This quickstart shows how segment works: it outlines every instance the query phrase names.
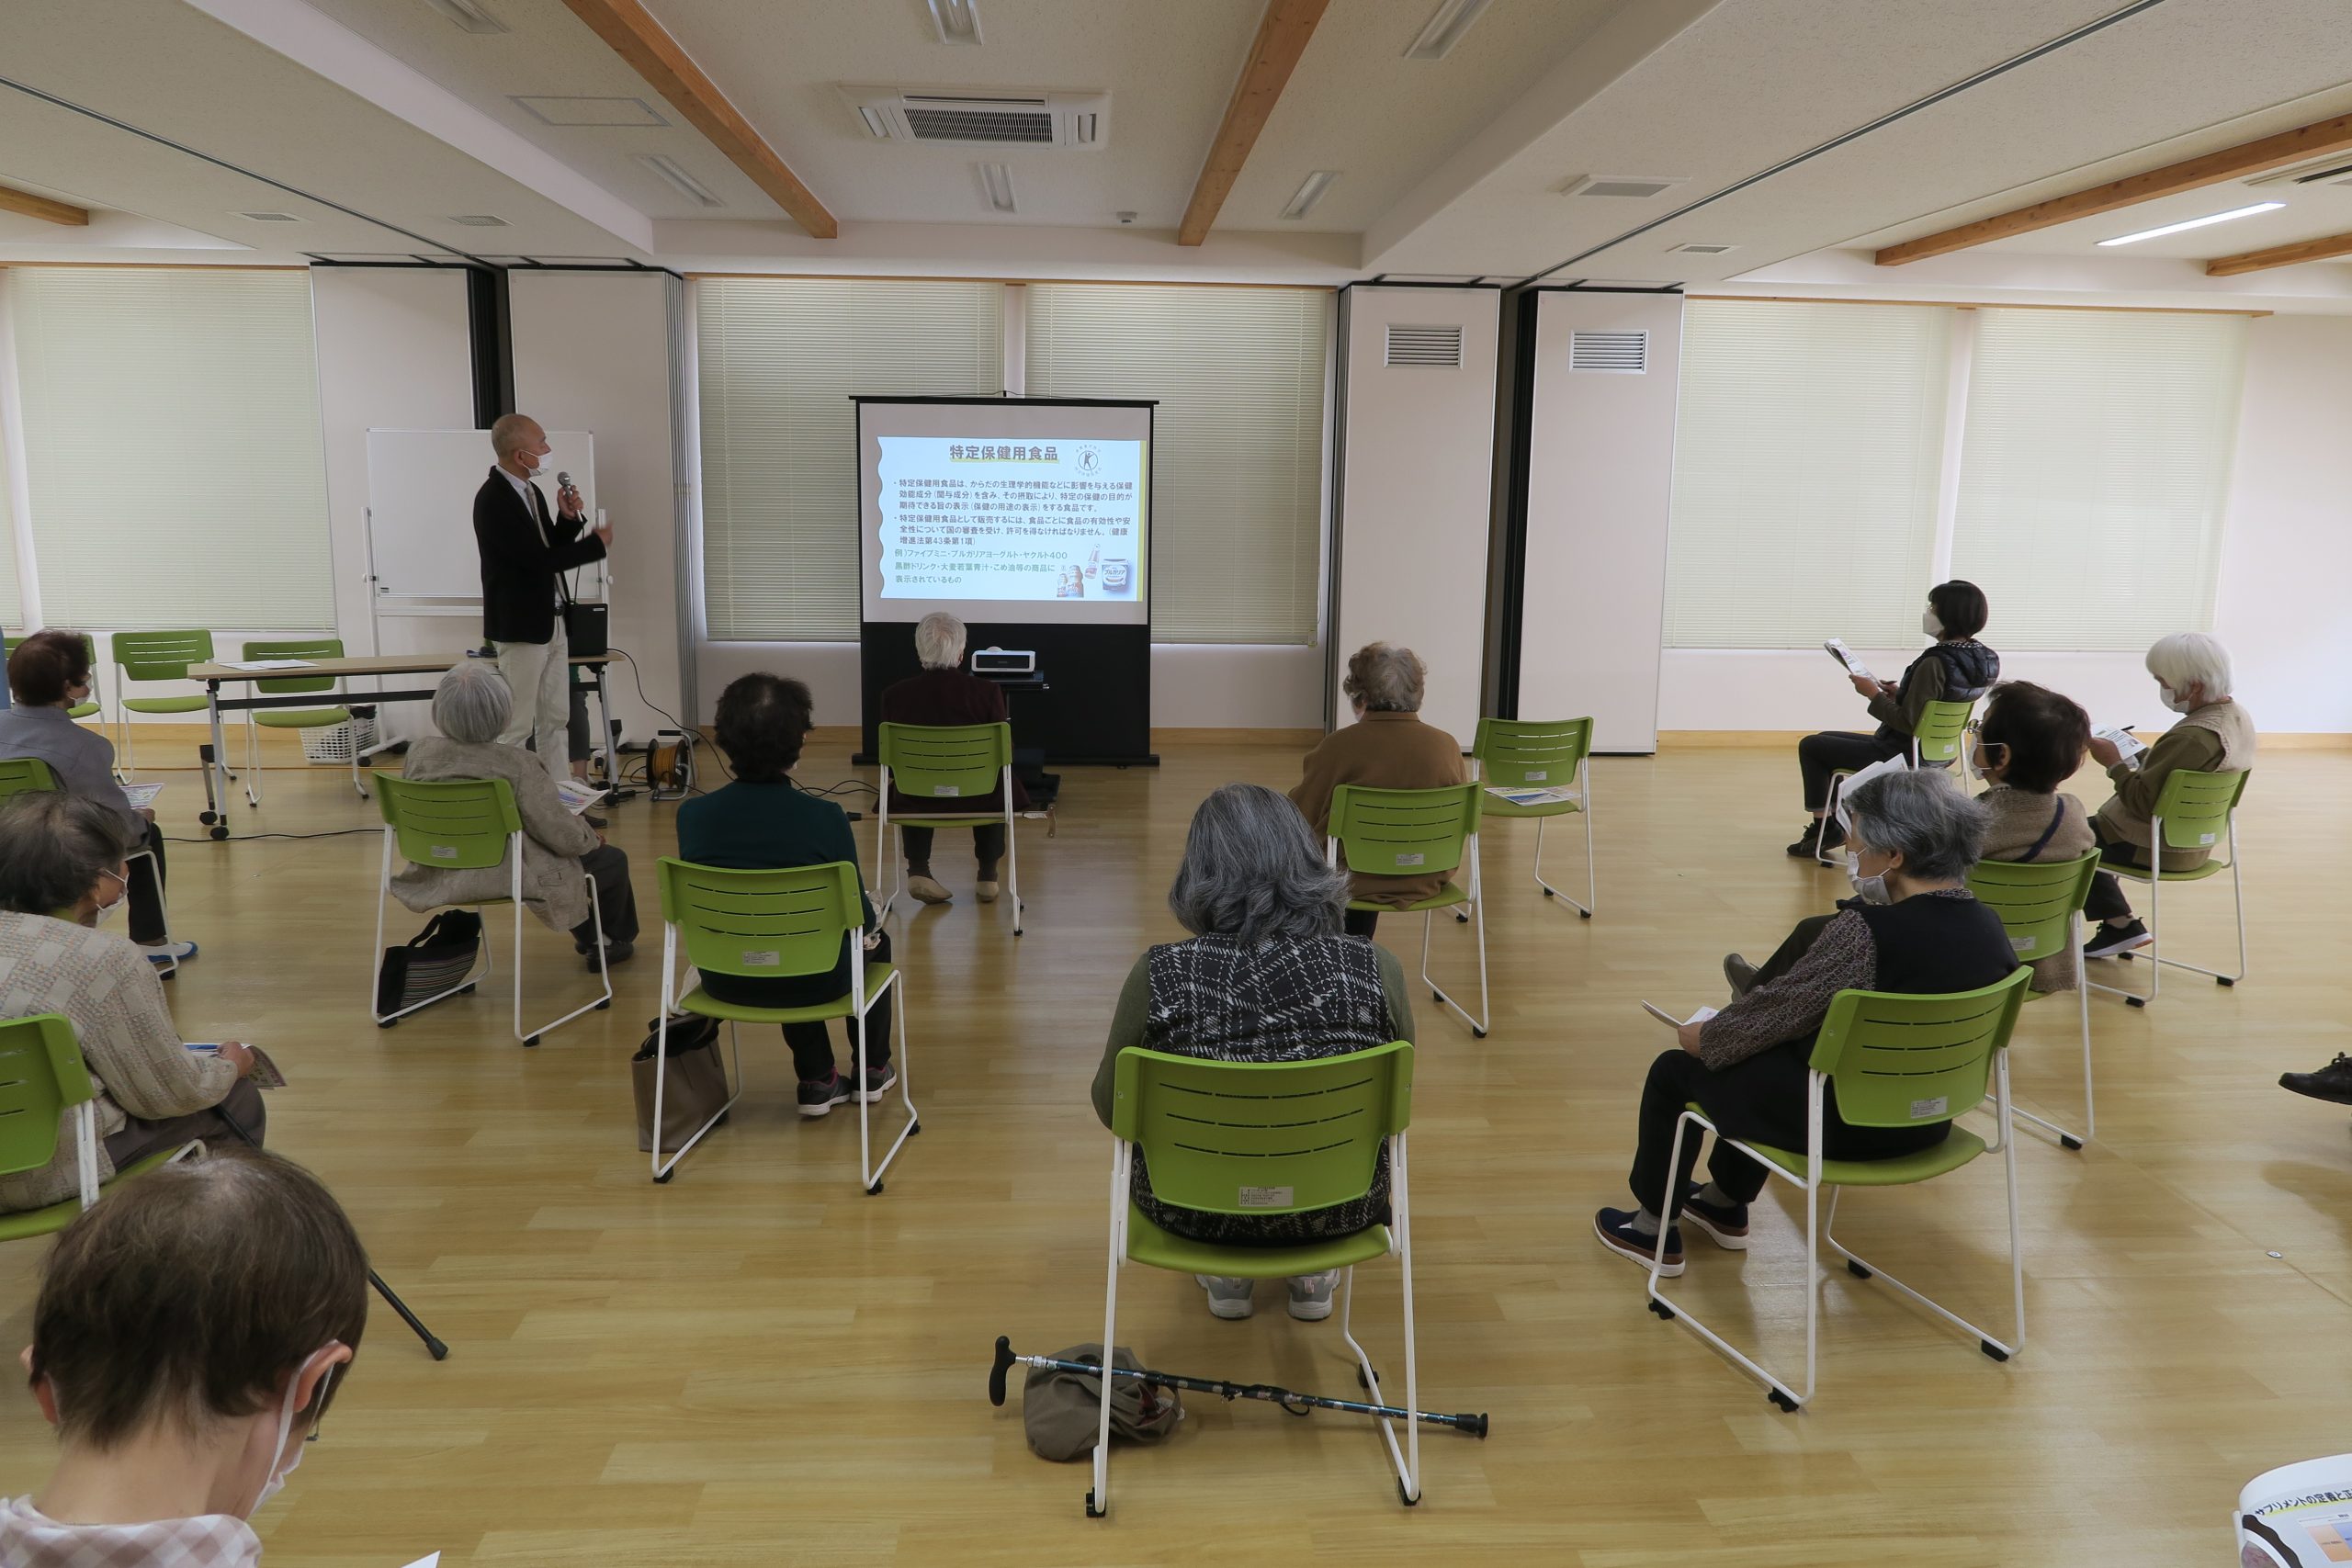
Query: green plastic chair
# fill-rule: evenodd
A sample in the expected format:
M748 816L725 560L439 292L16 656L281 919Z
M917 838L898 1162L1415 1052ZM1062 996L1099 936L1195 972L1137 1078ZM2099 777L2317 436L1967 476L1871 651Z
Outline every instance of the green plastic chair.
M1971 782L1973 772L1969 757L1968 737L1973 726L1973 700L1963 702L1936 700L1927 704L1912 739L1909 756L1910 766L1946 766L1957 760L1963 789ZM1831 775L1826 816L1836 819L1845 784L1854 770L1839 770ZM1815 856L1817 865L1838 865L1838 858L1818 848Z
M78 720L97 715L101 712L101 705L95 699L74 705L67 710L69 716ZM0 636L0 660L10 654L23 642L25 634ZM84 634L84 641L90 665L95 671L98 662L95 638L88 634Z
M881 772L875 886L881 889L892 821L890 796L893 787L912 799L975 798L1001 791L1001 810L980 814L909 813L900 816L899 852L887 896L876 893L877 919L887 919L904 887L903 827L908 823L935 829L985 827L1001 822L1006 831L1006 878L1013 910L1013 935L1022 935L1024 909L1018 886L1012 770L1012 732L1005 722L956 727L932 727L884 722L878 726L877 752Z
M1487 787L1481 811L1488 818L1533 818L1537 820L1534 878L1546 897L1558 897L1589 919L1597 903L1593 852L1589 765L1593 720L1589 716L1561 721L1535 721L1480 717L1475 735L1471 762L1473 778ZM1549 818L1572 814L1584 818L1589 901L1580 904L1543 879L1542 860L1544 825ZM1532 790L1573 792L1573 799L1521 804L1503 792Z
M0 1242L54 1235L117 1185L177 1158L186 1148L158 1151L119 1171L112 1181L99 1183L95 1088L69 1019L53 1013L0 1021L0 1176L44 1170L55 1157L66 1118L71 1117L80 1190L78 1195L40 1209L0 1215Z
M129 713L175 714L209 711L209 699L203 694L132 697L127 694L132 684L187 682L189 665L212 661L215 656L211 633L204 628L121 632L110 637L110 654L117 674L116 726L121 773L127 778L135 772Z
M1401 1267L1407 1409L1419 1410L1407 1139L1411 1109L1414 1045L1402 1041L1341 1055L1275 1063L1208 1060L1130 1047L1116 1061L1111 1127L1116 1142L1111 1195L1111 1230L1102 1345L1116 1345L1118 1269L1126 1262L1182 1273L1269 1280L1342 1269L1341 1332L1373 1404L1386 1404L1371 1359L1350 1328L1354 1265L1393 1254ZM1272 1216L1318 1209L1363 1198L1372 1190L1382 1148L1388 1152L1390 1224L1290 1247L1219 1246L1175 1235L1153 1224L1131 1200L1133 1161L1142 1153L1155 1197L1165 1204L1215 1213ZM1407 1505L1419 1501L1418 1425L1408 1420L1404 1450L1386 1419L1380 1427ZM1108 1511L1110 1381L1105 1378L1088 1513L1098 1517Z
M2018 960L2028 964L2054 956L2072 954L2077 966L2075 991L2078 1008L2083 1061L2086 1132L2079 1136L2031 1112L2015 1108L2012 1114L2055 1134L2063 1146L2078 1151L2096 1132L2090 1021L2086 982L2080 971L2081 912L2099 868L2099 855L2095 850L2074 861L2034 863L1980 860L1968 874L1967 886L1977 899L2000 918ZM2027 1000L2061 993L2036 993L2028 987Z
M2123 998L2129 1006L2143 1008L2159 996L2162 968L2167 965L2208 976L2226 988L2243 980L2248 971L2247 948L2234 816L2251 772L2214 773L2180 769L2167 775L2151 819L2151 841L2171 851L2210 851L2225 839L2229 854L2226 863L2209 859L2189 869L2155 871L2109 862L2100 868L2150 887L2146 923L2151 938L2144 953L2150 964L2150 987L2143 996L2121 987L2098 984L2095 988ZM2225 868L2231 876L2238 949L2237 972L2227 974L2159 954L2161 886L2166 884L2196 882L2218 875ZM2128 960L2136 954L2128 952L2118 956Z
M668 1023L677 1011L727 1021L734 1060L734 1086L726 1103L664 1162L661 1143L664 1076L657 1071L651 1163L654 1182L668 1182L676 1164L727 1112L742 1092L738 1026L743 1022L783 1024L856 1018L860 1022L853 1062L858 1103L861 1184L870 1196L883 1192L882 1177L908 1138L920 1130L919 1115L911 1100L906 1049L907 1000L902 975L892 963L866 964L863 942L851 940L851 987L833 1001L806 1006L766 1009L715 999L698 986L683 997L676 995L679 953L701 973L752 977L824 976L836 967L845 939L864 930L863 893L856 866L851 862L769 870L721 869L663 856L657 868L664 935L662 1004L657 1030L657 1059L666 1059ZM870 1160L869 1104L865 1098L865 1018L893 985L898 987L896 1072L908 1121L877 1166Z
M248 774L244 789L251 806L257 807L261 802L263 772L259 731L264 728L297 731L352 724L354 715L344 705L312 709L245 709ZM342 660L345 647L339 637L316 637L300 639L246 641L240 657L247 660L284 659ZM257 680L253 684L257 695L279 695L324 693L344 696L344 683L340 676L321 675ZM354 744L350 762L353 788L363 799L368 796L359 771L358 748Z
M1658 1257L1653 1257L1645 1287L1651 1310L1663 1319L1677 1318L1767 1385L1769 1399L1790 1413L1809 1402L1816 1386L1820 1242L1826 1240L1857 1279L1879 1278L1976 1338L1985 1356L2004 1362L2023 1348L2025 1333L2019 1224L2007 1049L2031 976L2022 965L1993 986L1944 996L1842 990L1834 998L1811 1053L1808 1078L1808 1153L1729 1140L1806 1195L1806 1379L1801 1393L1661 1292ZM1919 1183L1960 1168L1996 1146L2004 1156L2015 1331L2007 1343L1860 1258L1834 1238L1838 1190L1847 1187L1891 1187ZM1944 1142L1910 1155L1864 1161L1825 1160L1821 1155L1826 1088L1833 1083L1841 1119L1855 1126L1902 1127L1951 1120L1984 1102L1990 1089L1998 1133L1997 1146L1954 1123ZM1668 1170L1669 1183L1679 1179L1684 1136L1693 1125L1724 1136L1695 1101L1679 1117ZM1656 1213L1672 1212L1671 1193L1661 1192ZM1822 1189L1832 1191L1826 1215L1817 1213Z
M0 758L0 803L19 794L57 792L62 788L46 761L29 758ZM164 922L163 942L167 951L174 947L168 926L168 906L164 895L164 884L154 851L143 847L125 855L125 863L142 858L149 860L158 895L159 912ZM167 978L176 975L180 961L171 956L156 966L159 974Z
M1343 784L1333 789L1327 829L1327 863L1370 874L1393 875L1457 870L1467 861L1468 885L1449 884L1442 892L1400 909L1351 898L1348 909L1386 914L1421 912L1425 915L1420 975L1435 999L1463 1018L1477 1039L1487 1036L1490 1011L1478 852L1478 829L1485 804L1484 787L1476 782L1430 789L1397 790ZM1480 1009L1475 1019L1431 980L1428 970L1433 912L1466 905L1474 912L1479 968Z
M522 887L525 835L508 780L501 779L422 782L379 770L374 773L384 829L375 936L368 972L370 1014L379 1028L390 1028L401 1018L441 1000L470 991L494 970L487 941L482 945L482 965L451 987L389 1013L376 1011L376 967L384 951L384 905L391 891L395 852L411 863L435 869L510 868L509 891L505 896L463 901L444 907L482 908L510 903L514 912L514 1033L524 1046L536 1046L543 1034L589 1011L609 1008L613 993L604 945L594 947L603 992L598 998L526 1032L522 1014L522 959L526 906ZM594 880L582 870L599 931L601 907Z

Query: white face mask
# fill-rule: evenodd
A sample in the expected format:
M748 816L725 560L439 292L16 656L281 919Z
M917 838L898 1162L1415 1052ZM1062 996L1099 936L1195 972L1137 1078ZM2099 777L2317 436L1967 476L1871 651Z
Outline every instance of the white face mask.
M281 1408L278 1434L270 1470L252 1505L240 1517L249 1519L282 1490L288 1478L300 1468L305 1454L305 1438L293 1433L294 1402L302 1378L300 1368L290 1381ZM340 1363L329 1367L317 1383L311 1405L315 1411L323 1401ZM290 1461L285 1457L290 1440L293 1451Z
M1892 903L1883 874L1864 877L1860 873L1860 853L1849 850L1847 858L1849 879L1856 892L1866 903L1883 905Z
M2194 705L2185 694L2177 692L2168 686L2160 683L2160 698L2164 706L2174 713L2186 715L2193 710Z
M1922 633L1931 638L1940 639L1945 629L1931 606L1923 612L1921 622Z
M554 455L551 451L533 457L526 457L525 460L534 475L543 475L552 472L554 466Z
M128 884L123 878L111 872L101 871L100 874L115 881L122 889L121 896L109 903L99 905L95 911L95 924L103 925L121 909L128 901Z

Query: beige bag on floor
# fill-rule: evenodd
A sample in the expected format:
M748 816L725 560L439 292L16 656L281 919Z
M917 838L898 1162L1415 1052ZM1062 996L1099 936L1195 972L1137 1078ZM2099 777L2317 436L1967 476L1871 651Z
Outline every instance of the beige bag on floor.
M690 1015L673 1019L668 1035L666 1059L656 1062L659 1020L649 1021L649 1033L631 1061L639 1152L650 1152L653 1146L652 1135L656 1070L663 1070L662 1147L666 1151L678 1148L728 1102L729 1089L718 1046L720 1027L717 1020Z

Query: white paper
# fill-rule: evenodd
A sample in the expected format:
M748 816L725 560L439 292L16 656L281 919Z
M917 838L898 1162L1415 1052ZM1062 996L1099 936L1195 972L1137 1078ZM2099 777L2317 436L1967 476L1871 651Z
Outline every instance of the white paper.
M151 807L164 787L167 781L129 784L121 785L123 793L134 809L144 809Z
M1824 648L1841 662L1852 676L1866 679L1875 679L1867 667L1840 638L1832 637L1825 641Z
M2352 1559L2352 1454L2286 1465L2257 1477L2245 1487L2238 1501L2238 1537L2244 1563L2262 1563L2265 1568L2331 1568Z
M438 1568L441 1553L437 1551L425 1557L417 1560L404 1568Z
M2137 769L2139 759L2148 749L2126 726L2099 726L2093 728L2092 733L2095 738L2105 739L2116 746L2122 761Z
M1853 828L1845 805L1857 788L1879 777L1909 771L1908 758L1898 755L1857 771L1845 779L1840 787L1836 816L1839 826L1850 835Z
M266 659L244 660L222 660L224 667L244 671L262 671L314 668L312 661L292 659Z
M1576 789L1564 787L1497 786L1487 786L1487 793L1516 805L1528 806L1578 802L1582 798Z
M576 816L582 813L607 795L609 791L593 786L573 779L557 780L558 793L568 811Z
M1645 999L1642 1004L1643 1008L1654 1017L1672 1027L1679 1029L1692 1021L1702 1023L1718 1015L1719 1010L1710 1006L1702 1006L1694 1010L1687 1019L1679 1019Z

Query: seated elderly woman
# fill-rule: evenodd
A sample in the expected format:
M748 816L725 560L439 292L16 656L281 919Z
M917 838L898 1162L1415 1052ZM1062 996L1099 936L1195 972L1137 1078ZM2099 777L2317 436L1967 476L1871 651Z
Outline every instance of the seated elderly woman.
M314 1176L275 1156L232 1148L143 1175L75 1219L60 1235L44 1266L25 1359L33 1399L59 1438L57 1465L39 1493L0 1503L0 1562L51 1568L105 1564L123 1568L252 1568L263 1548L248 1522L296 1467L361 1340L368 1310L368 1259L346 1215Z
M1148 948L1125 979L1091 1093L1098 1118L1110 1126L1118 1054L1129 1047L1223 1061L1298 1061L1341 1055L1415 1037L1409 995L1399 963L1385 948L1340 933L1348 878L1329 865L1295 808L1260 784L1230 784L1214 792L1196 811L1167 901L1192 939ZM1212 1213L1173 1207L1156 1200L1139 1151L1132 1170L1132 1201L1155 1224L1174 1235L1224 1246L1290 1247L1318 1237L1346 1235L1385 1220L1387 1177L1385 1160L1366 1198L1330 1208L1277 1216ZM1289 1280L1289 1311L1295 1318L1315 1322L1330 1314L1335 1273ZM1253 1312L1251 1280L1201 1276L1213 1314L1245 1319Z
M579 874L584 870L594 881L606 964L629 959L639 927L626 855L567 808L545 763L520 747L497 741L512 712L512 694L503 675L488 661L468 660L451 669L439 682L432 705L432 716L442 736L413 741L404 761L403 777L419 782L504 779L511 788L525 835L523 879L525 903L548 926L569 931L590 972L598 971L596 918ZM411 864L392 879L392 891L405 907L421 913L455 904L510 896L509 868L447 869Z
M763 672L739 677L721 693L715 715L716 737L735 774L734 783L683 804L676 814L680 857L694 863L729 869L779 869L858 860L846 813L832 801L803 792L790 777L813 722L813 698L802 682ZM813 1119L851 1100L875 1104L897 1080L890 1055L892 998L887 991L869 1011L863 1086L838 1071L826 1022L813 1021L781 1025L796 1066L798 1114ZM803 976L743 976L705 973L699 977L703 990L716 1000L757 1008L805 1007L831 1002L849 994L852 960L846 935L835 968L824 975ZM862 892L865 962L891 963L890 943ZM843 1021L854 1050L861 1023L854 1018Z
M130 941L158 965L195 958L197 943L168 941L163 896L164 841L152 809L133 807L114 776L115 750L102 734L73 721L69 710L89 699L92 691L91 646L85 634L52 628L27 636L8 656L7 681L15 699L13 707L0 707L0 758L38 760L46 762L61 789L99 802L121 818L133 852L149 851L154 858L137 861L130 870L128 929Z
M2017 966L2000 919L1964 887L1986 830L1987 812L1943 773L1922 771L1883 776L1848 795L1849 874L1861 900L1820 925L1809 946L1776 977L1761 981L1711 1019L1681 1026L1678 1045L1654 1060L1643 1092L1630 1184L1635 1208L1599 1210L1593 1226L1601 1245L1646 1267L1657 1255L1662 1274L1679 1275L1684 1267L1679 1215L1723 1247L1740 1251L1747 1246L1747 1208L1767 1180L1766 1168L1722 1140L1727 1136L1798 1152L1808 1149L1808 1059L1836 993L1850 988L1916 994L1955 993L1997 983ZM1841 1161L1894 1157L1933 1145L1949 1135L1948 1120L1899 1128L1850 1127L1838 1117L1833 1089L1826 1090L1823 1155ZM1686 1135L1680 1169L1668 1170L1678 1121L1685 1106L1695 1101L1720 1130L1703 1190L1691 1181L1701 1138Z
M2157 682L2162 704L2181 717L2134 762L2124 759L2114 741L2094 738L2088 749L2116 786L2114 795L2095 814L2093 827L2103 861L2144 869L2151 864L2152 815L2168 777L2177 770L2235 773L2251 768L2257 744L2254 722L2232 695L2233 671L2229 655L2219 640L2203 633L2177 633L2160 639L2147 651L2143 666ZM2107 958L2149 944L2150 933L2135 917L2115 874L2101 872L2084 909L2086 919L2101 922L2084 945L2085 958ZM2166 872L2192 870L2211 859L2211 848L2164 849L2161 867Z
M260 1093L248 1079L254 1058L243 1043L224 1043L212 1052L191 1052L184 1044L153 967L131 942L96 928L126 900L125 824L120 813L91 798L67 794L28 794L0 806L0 1019L61 1012L73 1023L95 1087L100 1180L150 1154L194 1140L231 1138L228 1117L259 1140L266 1121ZM43 1208L79 1193L72 1119L64 1117L54 1156L45 1168L0 1177L0 1213Z
M1454 737L1418 718L1425 690L1426 667L1411 649L1374 641L1352 655L1342 684L1358 723L1332 732L1304 758L1302 781L1290 791L1290 798L1306 816L1318 841L1328 833L1332 792L1341 784L1395 789L1433 788L1464 783L1468 778L1462 748ZM1400 909L1438 895L1453 880L1451 871L1415 875L1353 874L1351 899ZM1349 910L1345 916L1348 934L1370 936L1376 932L1377 912Z
M999 686L962 670L966 641L965 625L953 615L935 611L919 622L914 635L922 672L887 687L880 697L880 720L915 726L953 727L1010 721L1006 699ZM901 826L909 892L921 902L935 905L950 902L953 894L932 874L931 855L935 829L913 824L925 812L942 816L938 800L911 800L894 790L888 809L893 826ZM1000 895L998 870L1007 850L1004 826L991 823L973 829L977 862L976 896L981 903L993 902ZM953 816L977 816L1003 810L1001 792L992 788L986 795L957 799ZM1014 811L1028 809L1029 799L1017 774L1012 781Z
M1996 686L1986 705L1974 739L1973 768L1991 785L1979 798L1990 815L1982 860L2044 864L2077 860L2096 846L2088 810L2079 799L2058 789L2077 771L2090 744L2090 722L2085 710L2064 695L2030 682L2011 682ZM2032 988L2038 992L2072 990L2078 981L2077 955L2065 952L2034 961Z

